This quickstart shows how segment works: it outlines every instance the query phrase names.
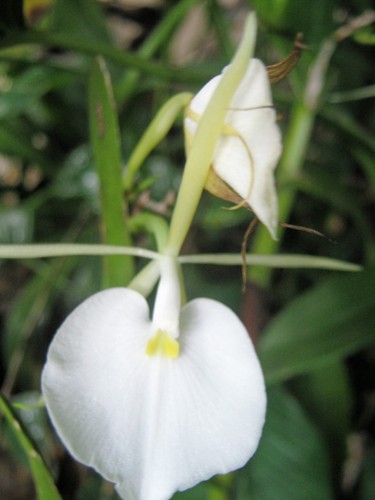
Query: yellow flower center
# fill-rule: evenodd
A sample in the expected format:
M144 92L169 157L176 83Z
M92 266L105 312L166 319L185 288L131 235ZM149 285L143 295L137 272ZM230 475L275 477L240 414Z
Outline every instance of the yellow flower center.
M179 356L179 345L178 341L172 338L167 332L162 330L158 330L154 337L149 340L146 347L146 353L148 356L161 355L173 359Z

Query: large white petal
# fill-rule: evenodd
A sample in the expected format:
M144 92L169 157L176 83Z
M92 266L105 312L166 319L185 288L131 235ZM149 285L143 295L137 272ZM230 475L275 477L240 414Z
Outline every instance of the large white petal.
M258 218L267 226L271 233L275 238L278 219L277 199L274 182L274 171L282 150L280 131L276 123L276 114L272 106L272 100L269 81L266 69L262 62L256 59L251 59L248 69L236 92L224 122L234 129L242 137L242 141L227 130L219 139L215 153L213 164L216 174L230 186L238 194L247 201ZM206 84L194 98L190 105L194 117L201 116L221 78L220 74ZM187 117L185 123L190 133L194 135L197 125L194 119Z
M243 466L256 449L263 425L266 403L263 377L254 350L243 325L230 309L220 303L206 299L195 299L182 309L180 320L180 357L173 359L157 356L148 357L145 353L146 344L151 332L148 305L142 296L128 289L110 289L89 298L68 317L57 333L50 347L42 378L43 392L50 416L63 442L76 459L93 467L106 478L116 483L119 494L128 500L167 500L177 490L183 490L217 473L224 473Z

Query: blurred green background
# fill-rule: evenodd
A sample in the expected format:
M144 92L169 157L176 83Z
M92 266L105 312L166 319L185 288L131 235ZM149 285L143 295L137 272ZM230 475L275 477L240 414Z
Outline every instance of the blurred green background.
M306 46L296 68L282 81L273 86L274 100L283 133L284 153L277 172L281 222L323 231L325 238L303 231L280 229L280 240L275 243L260 226L249 240L250 253L288 253L336 258L363 265L362 272L342 273L327 270L250 268L246 294L241 293L241 268L187 265L185 276L188 297L204 296L223 301L242 317L258 349L268 386L269 405L265 430L256 455L245 468L226 477L219 477L174 497L183 500L252 500L349 499L372 500L375 496L375 246L375 80L375 18L371 0L206 0L95 1L91 0L2 0L0 7L0 243L75 242L129 244L155 249L153 237L137 216L141 213L153 214L169 220L185 161L181 113L169 134L148 157L125 194L116 183L117 168L123 169L147 125L168 98L181 91L195 92L229 62L240 37L248 9L257 11L259 25L256 55L270 66L290 54L296 34L301 32ZM140 270L143 261L106 259L104 271L99 257L67 257L50 259L0 261L0 369L3 394L11 401L16 413L3 400L0 442L0 490L2 500L33 499L35 479L39 498L55 499L47 470L30 460L30 450L39 449L64 499L117 499L112 486L72 460L66 453L51 428L40 402L40 373L53 333L73 307L105 284L113 283L113 274L125 286L134 267ZM187 253L239 252L250 218L249 211L224 211L225 203L205 193L183 251ZM116 109L111 147L96 144L92 116L92 96L96 55L103 55L112 83ZM106 203L115 190L124 206L118 222ZM26 432L17 433L13 418L20 419ZM117 231L125 212L127 232ZM111 193L102 194L105 182L112 183Z

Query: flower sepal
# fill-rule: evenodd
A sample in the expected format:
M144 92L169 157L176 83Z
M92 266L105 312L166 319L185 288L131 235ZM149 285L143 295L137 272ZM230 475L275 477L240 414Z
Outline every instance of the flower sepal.
M262 62L254 58L249 61L248 67L228 107L221 134L216 146L210 172L207 177L205 186L212 194L228 201L251 208L259 220L265 224L272 236L275 240L278 221L278 208L274 177L274 170L282 152L281 135L276 122L276 113L273 107L268 72ZM199 120L212 96L223 75L218 75L208 82L198 93L191 102L184 121L186 142L188 151L193 139ZM223 71L229 71L230 66Z

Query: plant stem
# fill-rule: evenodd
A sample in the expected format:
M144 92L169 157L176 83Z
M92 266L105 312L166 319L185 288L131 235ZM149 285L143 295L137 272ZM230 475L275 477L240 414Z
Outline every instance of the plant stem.
M279 195L279 220L286 222L289 218L294 203L296 192L290 188L283 190L283 185L290 179L297 175L302 168L307 148L309 143L315 115L313 111L309 109L302 103L297 103L293 111L289 128L285 143L283 156L278 169L278 183L281 187L281 191ZM276 241L271 238L266 228L262 226L258 230L252 246L252 253L257 254L273 254L277 252L280 240ZM270 281L272 271L271 268L253 267L249 269L251 280L262 286L267 287Z
M32 31L25 32L9 33L0 41L0 50L11 47L27 44L36 44L46 46L58 47L63 49L76 51L89 55L96 56L99 54L108 59L123 66L136 69L146 74L154 76L166 81L189 83L201 83L203 78L202 71L198 71L192 68L181 68L175 69L158 63L154 61L144 59L135 54L123 51L106 43L100 42L96 42L72 35L68 36L59 33Z

